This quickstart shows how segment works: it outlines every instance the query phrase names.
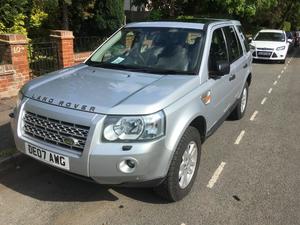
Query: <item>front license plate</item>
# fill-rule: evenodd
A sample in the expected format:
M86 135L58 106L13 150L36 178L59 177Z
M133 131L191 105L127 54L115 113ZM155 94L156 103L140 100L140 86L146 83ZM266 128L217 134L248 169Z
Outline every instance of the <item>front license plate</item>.
M272 54L269 52L258 52L259 57L260 56L268 57Z
M65 156L51 152L39 147L26 143L25 142L25 146L26 154L31 156L32 157L51 165L67 170L69 170L70 169L69 164L69 158Z

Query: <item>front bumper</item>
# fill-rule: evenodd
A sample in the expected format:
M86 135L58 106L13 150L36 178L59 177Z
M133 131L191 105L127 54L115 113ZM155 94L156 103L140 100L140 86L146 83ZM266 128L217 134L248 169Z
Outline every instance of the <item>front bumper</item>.
M25 149L25 143L29 143L51 152L65 156L69 158L70 170L66 171L67 172L86 177L91 178L98 183L105 184L129 184L133 183L137 185L144 182L148 183L153 180L160 180L166 176L172 155L172 151L167 149L164 138L149 142L131 143L104 143L100 141L102 126L105 116L103 115L83 112L42 103L31 99L24 99L20 105L14 112L14 118L11 118L11 125L17 149L26 154ZM90 127L86 143L83 152L78 152L59 146L54 145L32 137L23 132L23 122L22 118L25 111L30 111L43 116L71 123L75 121L78 124ZM128 159L135 160L136 164L134 171L127 173L122 172L119 168L119 163ZM124 151L122 147L125 145L131 145L130 150Z
M285 49L285 51L267 50L257 50L257 49L252 53L253 59L270 60L274 61L279 60L283 60L287 57L286 56L287 53Z

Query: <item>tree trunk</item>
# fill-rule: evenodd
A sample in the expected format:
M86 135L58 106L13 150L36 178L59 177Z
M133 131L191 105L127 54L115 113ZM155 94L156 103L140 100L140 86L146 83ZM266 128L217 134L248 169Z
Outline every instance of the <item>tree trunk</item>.
M59 5L61 13L62 26L61 29L65 30L69 30L69 21L68 10L68 6L65 1L66 0L59 0Z

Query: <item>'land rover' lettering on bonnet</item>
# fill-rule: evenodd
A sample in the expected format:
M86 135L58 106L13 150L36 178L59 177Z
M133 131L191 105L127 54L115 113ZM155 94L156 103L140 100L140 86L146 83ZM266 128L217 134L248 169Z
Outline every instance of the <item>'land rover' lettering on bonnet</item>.
M62 100L57 100L53 98L45 96L37 95L33 94L31 98L38 101L44 102L50 104L67 108L75 109L77 110L89 112L95 112L96 107L94 106L89 106L87 105L74 103Z

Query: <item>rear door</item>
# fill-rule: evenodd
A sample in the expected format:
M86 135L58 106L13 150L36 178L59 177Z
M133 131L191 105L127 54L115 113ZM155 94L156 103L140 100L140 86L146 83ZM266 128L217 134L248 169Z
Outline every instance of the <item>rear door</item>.
M241 92L245 75L245 71L249 65L249 61L248 63L246 57L244 57L244 51L241 44L240 39L239 39L235 30L234 26L225 26L227 27L223 27L224 34L225 34L228 51L229 55L230 68L230 73L229 80L231 89L229 90L231 91L230 95L231 95L228 108L229 107L237 101L235 100L239 99Z
M249 43L247 39L244 31L241 25L237 25L236 27L237 29L237 33L242 46L244 52L243 57L243 67L245 75L246 76L247 76L251 73L252 69L252 52L251 54ZM241 82L241 88L242 90L245 80L246 79L242 79Z

